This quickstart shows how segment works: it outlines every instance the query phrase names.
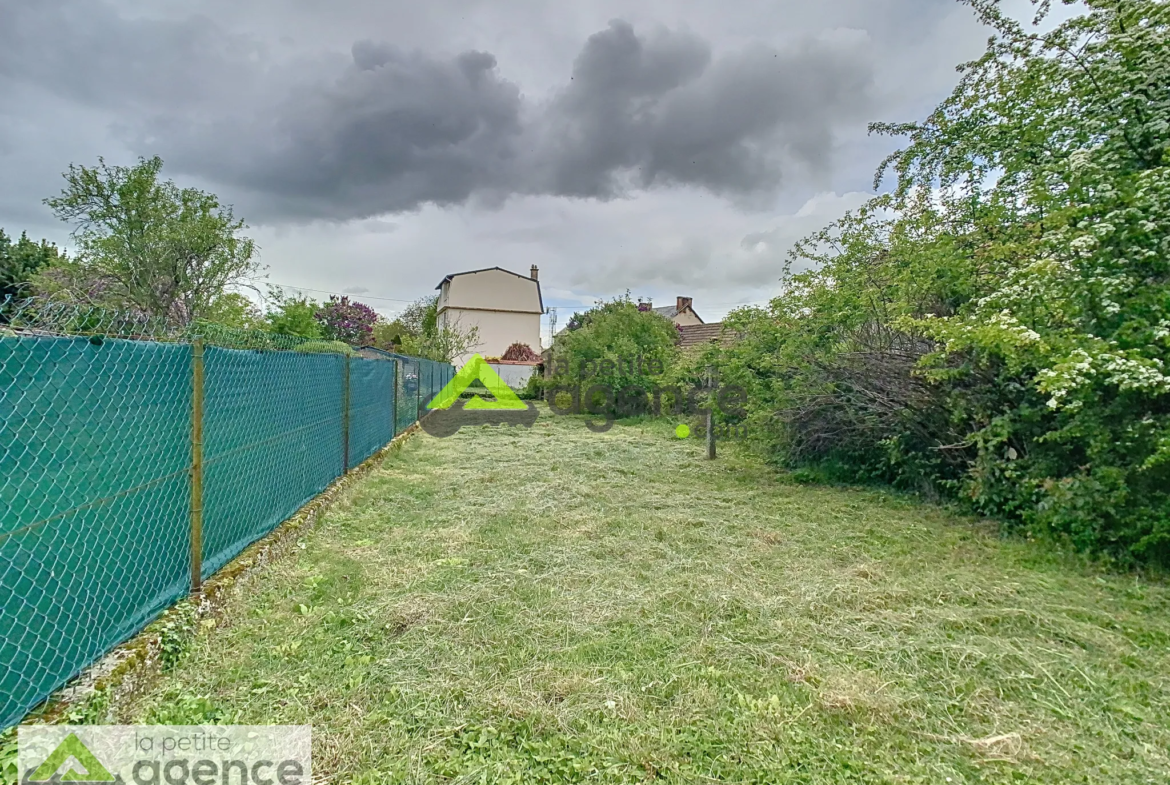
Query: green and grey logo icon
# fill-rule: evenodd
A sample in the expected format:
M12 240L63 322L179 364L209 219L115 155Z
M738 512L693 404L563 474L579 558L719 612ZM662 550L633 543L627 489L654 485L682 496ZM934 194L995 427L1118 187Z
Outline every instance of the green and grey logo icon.
M28 770L22 781L23 785L86 783L90 785L122 785L122 777L111 774L74 733L70 733L43 762L34 770Z
M433 436L444 437L454 435L462 426L487 425L520 425L531 427L539 414L534 404L527 404L518 397L480 355L476 354L427 405L431 413L420 421L421 430ZM461 396L477 379L495 400L487 400L477 395L465 400Z

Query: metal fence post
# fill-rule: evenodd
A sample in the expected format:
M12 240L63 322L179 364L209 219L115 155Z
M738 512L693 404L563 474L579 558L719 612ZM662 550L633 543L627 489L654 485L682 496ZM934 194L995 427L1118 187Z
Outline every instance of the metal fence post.
M192 458L190 480L190 540L191 588L193 594L201 591L203 517L203 425L204 403L204 347L202 338L195 337L192 349L192 381L193 385L191 442Z
M709 399L707 403L706 426L707 458L713 461L716 457L716 440L714 416L715 396L715 369L709 365L706 370L706 383Z
M351 390L350 368L351 358L346 354L343 358L343 409L342 424L343 446L343 474L347 474L350 468L349 461Z

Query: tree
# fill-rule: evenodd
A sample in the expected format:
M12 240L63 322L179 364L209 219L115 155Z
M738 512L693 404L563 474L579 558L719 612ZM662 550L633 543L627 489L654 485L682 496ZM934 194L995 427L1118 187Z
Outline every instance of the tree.
M405 326L400 319L388 320L380 318L373 328L372 343L375 347L389 351L397 352L401 348L405 336L409 334Z
M1125 559L1170 563L1170 154L1170 15L1160 0L1085 0L1079 16L1040 27L1050 4L1042 1L1032 28L1003 15L996 0L966 0L995 34L982 58L965 65L955 92L921 123L874 125L875 131L908 137L908 145L883 162L877 177L893 172L895 190L796 246L781 295L766 310L744 311L729 319L745 338L724 354L728 370L750 379L757 422L774 428L776 456L791 464L814 463L851 479L882 480L963 500L979 513L999 516L1024 530Z
M208 321L218 324L239 329L263 329L266 325L263 316L253 302L247 297L239 293L229 292L220 295L212 301L204 318Z
M417 337L427 334L433 334L437 328L438 296L424 296L407 306L399 316L398 320L404 327L407 333Z
M348 297L331 296L329 301L321 306L315 314L316 321L320 324L323 335L327 340L344 342L352 346L359 346L368 344L372 338L374 326L378 319L377 313L370 307L357 302L351 302Z
M232 207L221 205L215 196L193 188L179 188L171 180L159 181L163 161L155 156L131 167L109 166L102 158L94 168L72 164L64 175L67 185L60 195L44 201L61 220L74 224L73 236L79 252L64 276L73 283L82 282L89 290L97 289L103 304L136 311L180 325L208 316L215 300L231 287L248 286L249 278L258 272L254 241L240 234L247 226L234 217ZM64 287L57 296L68 296L70 290Z
M480 346L478 327L464 328L457 324L440 328L436 327L420 336L408 335L404 336L402 347L404 353L440 362L451 363L456 358L474 350Z
M0 304L8 297L15 298L29 296L32 292L32 283L37 273L43 269L64 259L64 255L58 250L57 246L45 240L35 244L23 231L17 242L13 243L6 233L0 228Z
M265 315L266 327L273 333L295 336L316 340L323 337L322 325L315 317L321 306L313 300L305 297L294 297L286 294L280 288L270 287L268 294L269 307Z
M577 316L578 327L560 335L553 348L552 369L552 385L588 388L597 384L611 392L615 403L618 395L649 393L662 375L676 361L678 332L673 322L656 313L639 309L627 295L608 302L600 302L592 309Z
M448 324L442 327L438 326L438 296L424 296L407 306L399 316L380 331L382 335L393 340L395 345L402 353L442 362L452 362L455 358L474 350L479 346L478 327L465 328L458 324Z

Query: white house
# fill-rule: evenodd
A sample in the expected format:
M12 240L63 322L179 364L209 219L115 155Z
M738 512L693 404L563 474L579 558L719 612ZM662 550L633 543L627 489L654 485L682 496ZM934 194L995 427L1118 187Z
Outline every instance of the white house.
M438 286L437 324L441 328L448 327L461 330L478 328L478 344L465 354L453 359L455 366L461 366L475 353L488 357L499 357L514 343L526 344L538 354L541 350L540 325L544 311L537 266L532 266L528 277L496 267L447 275Z

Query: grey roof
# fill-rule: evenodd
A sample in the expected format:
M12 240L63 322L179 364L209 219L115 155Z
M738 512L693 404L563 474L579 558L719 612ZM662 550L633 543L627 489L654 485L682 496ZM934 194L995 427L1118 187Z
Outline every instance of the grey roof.
M671 319L679 315L680 311L677 307L677 302L676 305L656 307L651 310L656 313L666 318ZM701 317L694 311L692 306L689 311L697 318L702 321Z

